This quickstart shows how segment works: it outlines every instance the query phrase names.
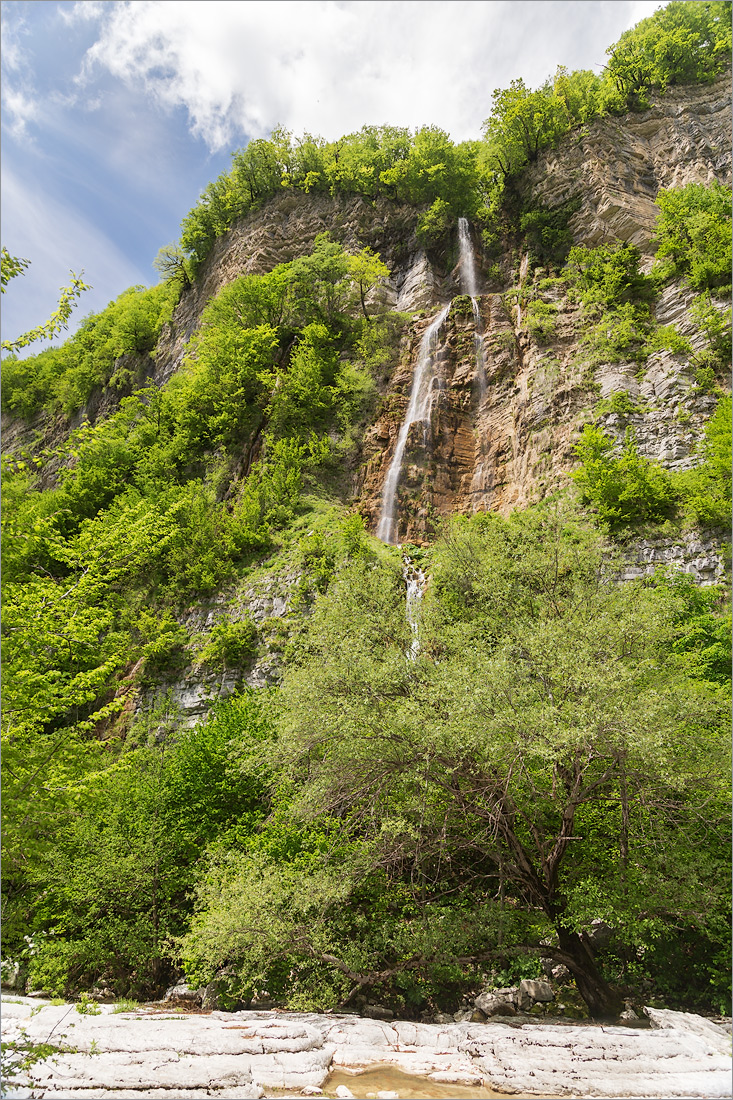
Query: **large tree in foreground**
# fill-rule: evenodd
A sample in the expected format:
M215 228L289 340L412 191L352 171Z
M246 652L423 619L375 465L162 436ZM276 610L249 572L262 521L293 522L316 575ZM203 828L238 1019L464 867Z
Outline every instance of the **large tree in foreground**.
M716 683L687 674L685 647L678 644L686 613L686 588L615 583L597 534L581 524L547 512L502 520L491 515L455 524L437 548L421 629L421 655L412 661L399 584L387 569L361 565L344 572L317 606L303 663L285 676L283 747L302 783L294 809L303 819L340 822L341 844L324 849L318 874L286 868L234 861L211 889L220 899L217 919L202 914L194 933L211 962L236 962L246 968L264 927L278 931L266 950L310 958L349 977L346 999L361 987L429 966L432 956L454 952L462 965L529 949L567 964L593 1016L614 1015L621 997L602 976L588 931L597 917L613 926L618 944L638 947L679 926L706 928L720 909L726 882L714 856L724 845L725 698ZM365 885L372 882L371 919L364 924L373 946L359 961L342 920L350 905L363 908ZM383 898L401 898L401 918ZM376 948L375 928L392 922Z

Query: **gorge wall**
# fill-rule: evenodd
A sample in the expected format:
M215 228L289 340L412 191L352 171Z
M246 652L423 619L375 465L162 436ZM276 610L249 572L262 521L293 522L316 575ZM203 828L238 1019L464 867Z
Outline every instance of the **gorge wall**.
M444 305L452 304L439 334L429 428L414 423L408 434L398 490L398 541L424 539L437 516L489 508L504 512L540 499L566 481L578 432L599 399L622 389L637 403L638 411L623 419L609 412L599 418L603 428L621 438L627 425L634 428L640 453L676 470L696 463L694 448L716 398L695 388L689 355L659 351L640 370L638 362L603 364L587 369L581 344L580 308L555 287L541 289L539 297L557 308L555 333L544 339L532 334L517 300L523 288L539 284L546 272L529 268L527 255L507 254L489 271L475 227L472 232L486 385L477 376L474 318L469 297L462 296L456 246L439 256L421 249L416 234L417 210L381 199L286 193L271 200L216 242L193 288L185 293L156 351L156 379L163 382L178 367L208 299L241 273L261 273L310 250L318 233L328 232L348 250L372 246L392 270L384 294L390 308L410 314L397 363L380 380L382 399L353 473L353 494L370 530L378 529L383 489L404 417L423 333ZM647 271L653 260L654 199L661 187L731 179L730 79L674 90L654 97L650 109L620 118L601 118L568 136L558 148L542 153L523 181L525 196L552 209L574 198L580 205L569 221L574 243L590 247L606 241L623 240L639 247ZM680 281L667 286L655 305L656 322L677 327L696 350L703 341L688 312L693 293Z

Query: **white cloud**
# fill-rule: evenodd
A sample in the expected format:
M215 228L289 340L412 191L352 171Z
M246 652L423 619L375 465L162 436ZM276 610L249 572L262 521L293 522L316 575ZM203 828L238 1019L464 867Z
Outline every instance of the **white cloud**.
M215 151L243 136L263 136L279 123L298 131L307 130L333 138L369 123L415 126L433 122L459 139L475 137L489 111L491 91L519 75L535 87L561 63L571 68L603 66L605 48L624 30L660 6L647 0L576 0L568 3L557 0L399 0L269 0L265 2L221 0L179 3L162 0L135 0L105 5L101 13L101 34L86 56L83 79L92 82L98 65L131 86L142 87L162 108L187 110L192 131Z
M92 311L98 311L129 286L150 281L149 277L134 266L114 244L78 213L4 167L2 174L3 218L5 226L3 242L12 254L29 259L31 263L25 274L12 283L3 297L3 339L13 339L46 319L57 304L59 288L68 284L71 269L79 275L84 270L84 280L94 288L83 295L72 319L71 332L77 326L80 319ZM27 354L32 354L48 346L46 342L28 347Z
M4 116L4 126L10 136L18 140L24 139L28 133L28 123L36 120L40 113L39 106L30 76L30 68L23 40L28 33L26 25L22 18L12 20L6 7L2 14L2 96Z

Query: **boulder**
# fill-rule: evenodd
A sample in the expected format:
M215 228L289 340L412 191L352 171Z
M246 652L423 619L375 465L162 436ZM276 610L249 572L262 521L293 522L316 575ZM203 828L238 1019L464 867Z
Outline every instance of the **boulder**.
M613 935L613 928L608 924L602 920L597 918L591 922L591 927L585 932L585 936L595 950L604 950L609 944Z
M474 1001L475 1007L487 1017L499 1015L515 1015L518 991L515 986L511 988L487 991L478 995Z
M186 983L182 982L166 990L163 1000L165 1002L185 1002L192 1004L201 1005L204 996L205 990L201 989L193 990Z
M548 981L524 979L520 983L518 1000L519 1006L522 1010L526 1011L538 1002L543 1003L548 1003L554 1000L554 992Z

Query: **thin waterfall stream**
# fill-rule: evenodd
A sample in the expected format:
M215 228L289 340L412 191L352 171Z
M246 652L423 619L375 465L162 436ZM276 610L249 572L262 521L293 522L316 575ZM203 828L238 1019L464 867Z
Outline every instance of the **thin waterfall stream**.
M403 559L403 576L405 580L407 589L406 608L406 617L412 633L412 640L407 655L411 660L415 660L420 650L419 633L420 605L427 582L426 576L422 569L409 557L405 555Z
M395 544L397 534L395 512L396 497L405 449L410 428L416 422L429 423L432 399L432 386L435 375L434 364L438 335L450 308L450 303L444 307L427 328L421 340L408 407L397 441L394 454L383 487L381 514L376 536L386 543Z
M384 543L397 544L398 528L396 513L397 494L407 442L412 424L422 422L425 426L425 444L430 420L436 374L436 364L440 332L451 307L452 300L435 316L426 329L420 342L408 407L398 435L393 456L383 485L380 518L376 534ZM460 290L471 298L474 323L474 340L476 359L476 374L479 386L479 400L483 401L487 386L483 346L483 326L478 300L478 287L473 248L467 218L460 218L458 224L459 258L458 265Z
M478 302L478 286L476 274L474 253L467 219L462 217L458 223L459 251L459 266L461 290L471 298L472 310L474 321L474 342L476 358L476 375L479 383L480 399L482 402L487 388L487 382L483 346L483 326L481 314Z

